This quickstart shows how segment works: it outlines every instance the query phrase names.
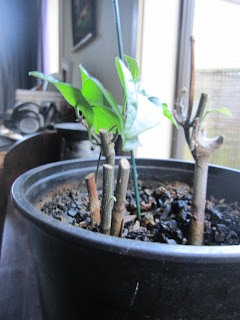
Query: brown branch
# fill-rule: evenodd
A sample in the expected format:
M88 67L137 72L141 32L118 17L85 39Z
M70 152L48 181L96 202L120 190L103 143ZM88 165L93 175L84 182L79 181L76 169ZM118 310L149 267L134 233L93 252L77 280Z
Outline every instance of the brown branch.
M223 135L210 139L204 136L204 131L200 130L199 119L195 118L193 125L193 129L191 143L191 150L195 160L194 178L193 189L192 208L191 213L190 236L190 243L193 245L202 245L203 241L204 230L205 208L206 196L208 173L208 166L212 153L222 145L224 139Z
M100 209L98 197L98 194L95 182L95 178L94 173L91 173L87 175L85 179L86 181L89 198L90 208L91 219L91 223L93 227L100 223Z
M197 118L199 118L199 121L201 124L202 120L202 119L205 109L208 99L208 95L204 93L202 93L200 99L197 111L193 121Z
M115 161L115 154L114 145L115 144L111 143L111 139L109 137L108 131L104 129L100 129L99 131L101 139L101 146L103 151L103 155L104 155L106 159L106 163L109 164L114 167Z
M117 182L115 197L116 197L116 201L114 204L112 215L111 235L115 236L119 236L121 232L121 227L123 219L123 215L125 210L125 205L126 195L128 183L130 167L130 165L127 159L123 158L119 161L119 166Z
M96 144L97 146L101 145L101 141L97 134L95 134L91 129L91 134L94 140L95 138L96 142L97 143L93 143ZM80 121L84 127L88 130L88 126L87 122L83 117L81 121Z
M189 101L187 111L185 111L182 103L183 97L186 92L186 88L181 90L178 102L174 111L174 115L177 122L184 128L185 137L193 156L195 160L194 179L193 194L190 233L190 243L194 245L201 245L203 241L204 228L205 208L207 183L208 171L208 166L211 154L218 148L220 147L223 142L223 136L221 135L212 139L205 137L202 129L201 131L201 123L208 97L206 94L202 93L196 114L193 120L191 120L193 106L195 79L195 64L194 47L195 41L193 37L191 37L191 69L190 88ZM190 138L190 130L192 127L192 134Z
M201 158L196 158L195 162L194 179L193 189L192 208L191 212L190 235L190 244L195 245L202 245L203 241L204 229L205 209L206 193L207 185L208 169L209 157L199 157Z
M186 89L185 88L181 89L178 103L176 107L176 111L174 111L174 115L176 119L177 122L183 127L186 140L190 148L190 129L192 126L191 120L193 105L194 96L195 82L195 56L194 49L195 41L192 35L191 37L190 37L191 45L191 64L190 85L190 89L188 106L186 111L182 104L183 97L186 93Z
M104 164L103 167L103 189L102 202L101 223L101 232L105 234L110 234L111 225L112 211L113 193L113 189L112 185L114 170L112 166L108 164Z

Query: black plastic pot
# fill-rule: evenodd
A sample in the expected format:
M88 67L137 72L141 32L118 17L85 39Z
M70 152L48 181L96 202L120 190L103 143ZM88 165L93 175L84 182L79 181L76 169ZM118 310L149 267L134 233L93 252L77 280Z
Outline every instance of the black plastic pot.
M202 247L150 243L118 238L96 233L65 224L41 213L33 206L41 199L58 186L83 180L87 173L95 170L96 160L70 160L40 167L25 173L14 182L12 194L15 205L29 221L29 241L35 262L38 276L43 315L43 319L94 319L99 318L110 319L240 319L240 246L226 246ZM180 180L191 184L193 179L193 164L168 160L136 159L140 180ZM214 167L209 168L208 194L231 201L239 200L240 180L240 171Z

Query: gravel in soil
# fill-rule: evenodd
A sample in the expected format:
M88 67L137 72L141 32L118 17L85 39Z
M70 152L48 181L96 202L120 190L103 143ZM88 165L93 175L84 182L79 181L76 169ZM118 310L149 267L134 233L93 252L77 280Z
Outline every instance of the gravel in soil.
M139 190L142 218L140 223L137 219L136 211L136 202L134 193L131 189L127 191L126 202L126 210L124 214L124 225L122 237L136 240L154 242L173 244L188 244L188 240L190 221L190 216L192 201L192 191L190 187L184 183L176 182L165 184L158 184L154 186L151 183L147 184L139 181ZM238 245L240 242L240 206L237 202L231 203L226 203L224 199L219 200L211 198L206 201L204 239L204 245ZM88 195L80 193L81 187L76 186L60 189L56 192L47 200L41 202L41 211L61 221L96 232L100 232L100 225L92 228L89 207ZM101 194L99 191L99 200L101 203Z

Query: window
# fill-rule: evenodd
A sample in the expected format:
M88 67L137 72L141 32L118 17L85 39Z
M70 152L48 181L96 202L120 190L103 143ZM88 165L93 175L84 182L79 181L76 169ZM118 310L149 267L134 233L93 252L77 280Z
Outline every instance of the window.
M226 137L224 143L212 156L211 163L240 169L240 130L239 126L240 120L240 42L238 42L240 26L240 1L214 0L195 0L195 7L193 25L193 34L195 38L195 67L196 73L195 88L194 107L198 105L201 93L207 93L209 98L208 107L214 109L227 107L232 112L233 118L228 117L225 115L215 112L210 113L206 118L205 125L208 137L213 137L222 134ZM190 153L186 146L184 154L184 159L190 159Z

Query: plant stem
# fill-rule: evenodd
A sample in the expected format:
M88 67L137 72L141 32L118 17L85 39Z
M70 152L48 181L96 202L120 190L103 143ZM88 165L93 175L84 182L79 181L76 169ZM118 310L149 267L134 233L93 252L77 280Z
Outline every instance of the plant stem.
M112 214L112 216L111 235L115 236L119 236L121 232L121 228L123 219L123 215L125 210L125 205L126 195L128 184L130 165L127 159L123 158L119 161L119 166L117 182L115 197L116 197L116 201L114 204Z
M101 227L101 232L105 234L110 235L111 223L112 212L113 192L112 184L113 178L113 174L114 170L112 166L108 164L104 164L103 167L103 187L102 206Z
M122 39L121 26L119 10L119 5L118 0L113 0L113 2L114 12L116 25L118 42L119 52L119 54L122 61L124 59L123 48L123 43ZM137 210L138 219L140 222L141 218L141 215L140 204L138 188L137 176L137 172L134 154L133 149L131 152L131 157L133 169L134 189L136 198ZM123 105L123 109L125 110L124 107Z
M96 187L94 173L91 173L87 175L85 179L86 181L88 192L90 205L91 223L93 227L100 223L100 209L98 197L97 189Z
M113 167L114 167L115 161L115 154L114 145L111 141L108 134L108 131L104 129L100 129L99 131L101 139L101 145L103 153L106 159L106 163L109 164Z
M208 95L204 93L201 93L201 95L197 111L195 116L194 119L199 118L199 121L201 124L204 119L203 118L204 112L208 99Z
M204 229L205 209L206 195L207 185L208 173L208 169L209 157L200 157L195 159L195 165L194 174L193 195L192 203L191 218L190 241L191 245L202 245L203 241Z
M193 129L191 143L191 148L192 154L195 160L194 175L193 194L191 215L190 232L190 244L195 245L202 245L203 241L204 233L204 228L205 208L207 187L208 171L208 166L210 158L212 153L222 145L224 138L221 134L219 137L209 139L204 136L204 132L200 129L199 118L195 118L193 125Z

